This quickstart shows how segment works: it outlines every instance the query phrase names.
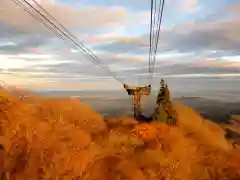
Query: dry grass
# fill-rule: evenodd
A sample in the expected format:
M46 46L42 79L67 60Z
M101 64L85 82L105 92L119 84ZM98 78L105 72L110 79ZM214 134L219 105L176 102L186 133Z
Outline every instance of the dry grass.
M20 101L17 97L10 95L8 92L0 91L0 142L4 145L5 151L5 155L0 149L0 157L1 163L4 158L4 170L6 179L32 180L39 179L47 180L54 179L105 180L128 180L166 180L171 179L178 180L208 180L212 179L235 180L240 179L240 154L239 150L233 148L224 137L224 131L216 125L204 120L195 112L191 109L179 104L174 106L179 114L180 119L177 127L173 127L162 124L155 123L147 124L140 124L130 117L126 117L122 116L105 123L102 117L88 106L76 100L62 99L54 99L35 96L24 101Z
M232 120L237 122L240 123L240 115L232 115Z

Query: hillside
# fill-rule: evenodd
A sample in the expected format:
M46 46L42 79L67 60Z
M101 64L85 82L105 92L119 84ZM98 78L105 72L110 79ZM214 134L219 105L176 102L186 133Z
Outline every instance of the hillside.
M204 119L196 112L190 108L180 104L175 104L174 107L179 115L179 119L178 126L168 126L160 123L140 124L131 117L127 116L122 116L109 119L105 122L104 118L92 109L89 105L80 103L77 99L55 98L34 95L30 95L25 100L21 100L16 96L1 89L0 96L0 142L3 146L5 150L1 150L0 159L4 164L3 172L6 179L30 180L41 179L61 179L98 180L128 179L131 180L157 180L161 179L186 180L211 180L209 179L235 180L240 179L240 150L233 147L230 141L225 138L225 131L218 125L208 120Z

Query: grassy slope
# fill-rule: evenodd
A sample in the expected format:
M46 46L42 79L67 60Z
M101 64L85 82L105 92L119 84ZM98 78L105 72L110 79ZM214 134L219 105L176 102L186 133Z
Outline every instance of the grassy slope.
M9 178L22 180L49 179L54 179L107 180L117 179L148 180L171 179L181 180L234 179L240 179L240 153L238 149L233 149L229 142L224 138L224 131L217 125L207 120L202 119L195 111L181 104L174 104L179 116L179 120L178 127L172 127L162 124L155 123L147 124L140 124L130 117L121 116L104 123L103 117L94 111L87 105L75 100L48 98L34 96L21 102L17 97L11 95L7 92L1 90L0 95L0 142L4 145L6 153L4 158L0 155L0 160L4 161L4 170Z

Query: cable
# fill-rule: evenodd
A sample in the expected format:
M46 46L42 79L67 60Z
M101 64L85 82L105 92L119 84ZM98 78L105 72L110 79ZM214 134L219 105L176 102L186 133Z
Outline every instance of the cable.
M154 44L154 41L157 41L153 39L155 39L155 30L156 18L155 20L156 14L156 7L157 9L156 3L157 5L156 0L154 0L154 5L153 3L154 7L154 11L153 16L154 14L153 23L153 29L152 33L153 33L152 37L153 37L151 46L153 47L151 48L153 48ZM153 55L154 50L153 52L153 49L152 49L151 56L151 63L152 65L153 58L152 53ZM151 71L151 66L150 69L150 74L152 70Z
M151 15L150 30L150 42L149 57L149 72L148 79L150 84L151 82L151 70L152 72L151 68L152 66L153 52L154 52L153 49L154 42L155 36L154 38L155 34L155 24L156 8L156 0L152 1L154 0L151 0Z
M31 16L42 24L46 27L51 31L54 33L58 34L56 35L58 36L62 39L64 40L63 36L58 33L58 32L47 25L43 23L45 22L41 21L43 20L35 16L34 15L31 11L29 11L22 3L17 0L12 0L15 4L21 8Z
M59 28L53 23L45 16L39 11L28 2L25 0L23 1L26 3L38 13L46 20L52 25L60 31L77 46L93 59L97 62L98 62L99 65L103 67L106 72L110 75L114 77L114 78L122 83L120 79L112 72L111 71L108 67L97 58L97 56L94 57L87 52L85 47L82 45L84 44L80 43L83 47L82 47L74 41L74 39L70 37ZM37 2L33 0L37 5L37 6L41 7L42 10L44 8L40 6L41 5L37 3ZM46 9L45 12L47 12ZM62 24L61 26L63 27ZM66 29L65 27L64 29Z
M153 0L151 0L151 13L150 28L150 32L149 45L150 45L149 52L149 74L151 71L151 60L152 46L152 36L153 32L152 34L153 30L152 24L153 22L153 15L152 17L153 11Z
M85 50L86 50L91 53L91 51L85 47L84 46L74 35L70 32L59 22L49 13L37 2L35 1L37 0L31 0L46 14L61 27L71 36L75 39L73 40L75 40L85 48ZM99 59L97 60L101 62L100 60L96 55L92 54L93 57L94 55L94 58ZM109 71L111 70L109 69L108 68L104 63L102 63L108 70Z
M66 37L71 41L79 48L84 52L83 55L89 60L96 60L93 62L97 62L97 64L101 66L108 74L112 76L117 80L123 84L123 82L112 72L110 70L105 64L101 63L101 61L95 56L94 58L93 56L89 54L89 52L82 47L70 37L59 28L47 18L39 11L28 2L25 0L23 1L29 6L36 12L41 15L44 19L48 21L53 27L51 28L43 22L43 20L38 17L37 17L32 13L26 7L23 3L17 0L11 0L16 4L21 8L22 8L35 19L37 20L54 33L59 37L65 41L66 42L67 42L66 39L64 39L62 35L60 35L58 31L59 31ZM87 56L89 56L93 59L88 59L90 58ZM66 29L65 27L64 29Z
M156 53L158 45L160 30L162 20L163 10L164 4L164 0L162 0L159 5L159 10L158 23L157 36L155 44L154 56L153 63L152 72L151 79L152 77L154 72L154 68L156 57Z
M157 36L155 40L154 49L152 52L153 61L151 65L153 66L148 69L152 70L150 72L150 85L153 77L154 69L154 67L156 58L156 54L159 38L160 30L162 19L164 4L164 0L160 1L162 0L160 0L159 7L158 17L157 24L157 28L156 32ZM156 0L155 1L155 11L156 9ZM154 27L155 25L155 20L154 21ZM155 16L153 17L155 18Z

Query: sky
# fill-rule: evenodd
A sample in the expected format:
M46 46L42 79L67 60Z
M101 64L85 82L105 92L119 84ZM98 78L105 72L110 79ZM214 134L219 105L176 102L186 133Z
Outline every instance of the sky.
M152 85L158 89L160 78L164 78L171 82L177 82L174 87L180 90L187 87L182 87L180 82L191 83L195 88L201 90L203 85L207 88L214 84L221 84L221 82L228 82L228 87L240 90L240 0L166 0L163 15ZM122 88L122 84L109 75L105 71L83 56L77 47L73 44L66 43L17 6L10 0L0 0L0 80L9 85L34 90L118 90ZM150 11L150 0L37 0L41 5L73 34L118 76L124 82L130 85L148 85L148 66ZM201 86L199 82L205 82Z

